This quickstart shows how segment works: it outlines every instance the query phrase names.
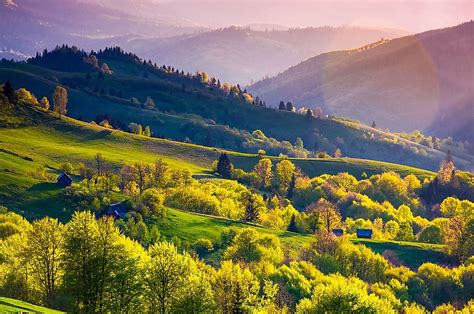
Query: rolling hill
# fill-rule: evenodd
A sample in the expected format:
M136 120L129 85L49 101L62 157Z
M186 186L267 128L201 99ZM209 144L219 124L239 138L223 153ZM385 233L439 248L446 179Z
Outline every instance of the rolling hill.
M0 108L0 204L19 211L30 219L50 214L45 207L54 207L54 215L67 219L73 210L65 205L58 196L60 191L55 184L46 183L29 175L39 168L45 168L52 175L58 174L59 165L64 162L79 163L92 163L95 155L100 152L116 169L127 163L138 161L152 162L160 158L176 168L188 169L198 178L212 178L213 174L211 170L212 162L218 158L220 150L213 148L161 139L148 138L79 121L66 117L59 119L53 115L27 106L17 106L9 108ZM424 170L395 164L347 158L337 159L298 159L292 158L293 162L311 177L325 173L334 174L341 172L348 172L358 177L365 173L370 175L387 171L394 171L402 175L415 174L421 179L431 177L434 173ZM235 167L250 170L257 163L259 156L255 154L246 154L228 151L230 158Z
M68 115L88 122L94 120L98 123L105 118L117 128L126 129L129 123L134 122L150 126L155 135L180 141L189 140L193 143L255 154L261 148L266 149L269 154L290 153L295 149L294 144L299 136L303 140L305 148L310 151L326 151L332 155L337 147L348 157L386 161L434 170L445 156L445 152L430 148L387 133L358 124L336 119L308 119L303 115L249 104L241 97L231 97L210 83L202 83L198 77L158 68L118 49L111 49L96 53L101 64L107 63L114 73L101 77L95 69L85 69L81 51L64 48L65 54L80 55L75 62L63 62L64 57L38 58L28 63L0 62L0 81L10 80L16 88L25 87L39 97L51 95L58 83L67 87L69 100ZM469 170L472 166L472 155L459 155L452 149L457 167ZM155 108L145 108L142 104L149 95L155 101ZM262 130L265 137L253 135L254 130ZM68 64L69 69L61 68Z
M395 131L411 131L416 129L444 137L453 136L457 139L474 142L474 87L474 22L471 21L454 27L436 30L386 41L381 41L358 49L333 52L319 55L299 64L276 76L256 83L248 88L254 95L258 95L269 103L274 104L281 100L290 100L300 106L321 107L329 113L361 120L366 123L376 122L378 126Z
M0 5L0 26L2 33L0 40L0 58L23 60L39 51L54 48L58 43L81 46L88 50L97 49L106 45L117 45L138 37L151 37L158 38L196 32L205 28L187 20L168 15L161 10L155 11L153 16L145 17L132 10L127 10L124 5L119 5L117 1L108 5L94 1L70 0L66 1L56 0L23 0L5 1L1 0Z
M57 175L59 166L63 162L70 162L77 165L79 162L92 163L96 153L100 152L116 169L124 164L139 161L152 162L159 158L167 162L171 167L191 170L196 178L205 180L214 179L214 175L210 169L213 161L218 158L220 151L212 148L160 139L147 138L79 121L66 117L59 118L55 115L26 105L0 107L0 204L21 214L31 221L46 216L58 218L63 222L68 221L74 209L65 203L61 197L61 190L56 184L46 182L31 175L37 168L45 169L50 175ZM213 216L182 211L178 209L169 208L167 219L153 222L158 225L161 234L170 239L176 236L182 241L194 242L200 238L208 238L214 241L218 241L222 233L232 228L252 227L264 234L273 234L278 236L282 242L295 249L308 244L313 238L309 235L264 228L260 226ZM386 171L394 171L402 175L415 174L421 179L431 177L433 173L425 170L381 162L345 158L341 159L290 159L310 176L314 176L324 173L334 174L345 171L359 177L363 171L370 175ZM445 263L445 257L442 252L442 246L414 243L374 241L365 242L358 241L381 253L387 250L393 251L405 265L415 269L423 262L430 261L438 263ZM251 169L259 159L257 155L237 153L229 151L228 155L237 168ZM222 250L218 250L205 258L211 263L214 259L218 260ZM12 300L0 300L0 306L13 307ZM124 196L117 193L111 196L115 200L122 200ZM26 306L20 304L25 310ZM273 157L275 163L277 158Z
M275 30L271 28L258 30L249 26L248 28L232 27L216 30L163 38L137 38L125 43L124 48L133 51L147 59L157 60L161 63L171 64L192 72L197 70L206 71L224 81L243 84L247 84L252 80L258 80L266 76L273 76L291 66L320 53L343 49L355 48L383 38L393 38L408 34L406 32L394 30L348 27L325 27L279 30Z

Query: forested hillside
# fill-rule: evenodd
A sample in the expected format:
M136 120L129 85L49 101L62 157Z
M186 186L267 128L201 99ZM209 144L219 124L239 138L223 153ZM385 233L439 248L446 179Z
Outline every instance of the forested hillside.
M353 118L368 124L374 122L383 129L388 128L393 131L407 131L418 130L442 137L452 136L456 139L473 143L474 98L472 84L474 76L474 22L471 21L457 26L375 43L358 49L333 52L319 55L299 64L276 76L256 83L248 88L252 93L272 104L281 101L292 101L294 105L313 108L319 106L332 114Z
M22 301L70 312L117 312L121 311L160 312L279 312L362 311L378 313L449 311L456 307L468 312L472 309L473 236L474 188L472 173L457 170L448 154L437 173L391 164L345 159L329 160L338 167L321 174L311 173L312 165L326 160L276 158L230 152L110 129L107 125L82 122L66 117L68 104L64 88L56 86L51 108L44 98L38 99L25 88L14 89L7 84L0 86L0 207L0 271L0 294L9 298L0 300L0 309L47 310ZM371 240L356 239L361 230L370 230ZM56 181L58 176L72 178L66 185ZM352 167L358 167L365 172L354 177Z
M292 157L307 157L327 154L369 159L399 163L435 170L449 149L460 168L471 169L472 157L468 148L446 140L423 137L408 139L355 123L306 112L297 113L266 108L265 103L237 85L232 85L211 77L206 73L190 74L169 66L160 66L124 52L119 47L93 53L87 53L78 49L62 46L53 51L40 54L26 63L3 61L0 65L0 80L10 80L15 88L26 86L36 95L50 98L59 83L67 88L69 100L68 111L70 116L89 122L102 123L116 129L138 132L138 125L144 131L148 125L149 135L252 153L262 150L271 155L283 154Z

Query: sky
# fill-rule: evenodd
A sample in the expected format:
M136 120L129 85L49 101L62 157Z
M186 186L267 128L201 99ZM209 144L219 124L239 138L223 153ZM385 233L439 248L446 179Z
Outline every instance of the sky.
M127 7L131 10L140 10L143 15L170 15L211 27L222 27L232 25L246 25L255 23L272 24L293 27L320 26L361 26L393 28L416 32L456 25L460 23L474 19L474 0L328 0L132 0L90 0L88 1L107 3L111 6L122 6Z

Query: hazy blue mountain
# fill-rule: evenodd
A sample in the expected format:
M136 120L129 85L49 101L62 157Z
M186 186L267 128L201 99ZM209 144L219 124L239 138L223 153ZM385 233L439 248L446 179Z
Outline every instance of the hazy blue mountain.
M297 65L274 77L260 81L248 88L251 92L275 106L281 100L291 100L296 106L322 107L326 112L357 119L367 123L376 122L378 126L396 131L425 130L440 136L454 136L459 139L474 141L474 21L454 27L431 31L387 41L380 42L359 49L333 52L319 55Z

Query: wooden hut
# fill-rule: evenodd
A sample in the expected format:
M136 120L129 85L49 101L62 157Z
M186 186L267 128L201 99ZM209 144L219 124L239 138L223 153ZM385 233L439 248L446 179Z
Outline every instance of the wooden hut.
M60 174L57 179L57 185L58 185L62 188L64 188L69 186L72 184L72 180L70 177L70 176L63 172L63 173Z
M358 238L362 238L371 239L372 237L373 232L372 229L357 229L357 236Z

